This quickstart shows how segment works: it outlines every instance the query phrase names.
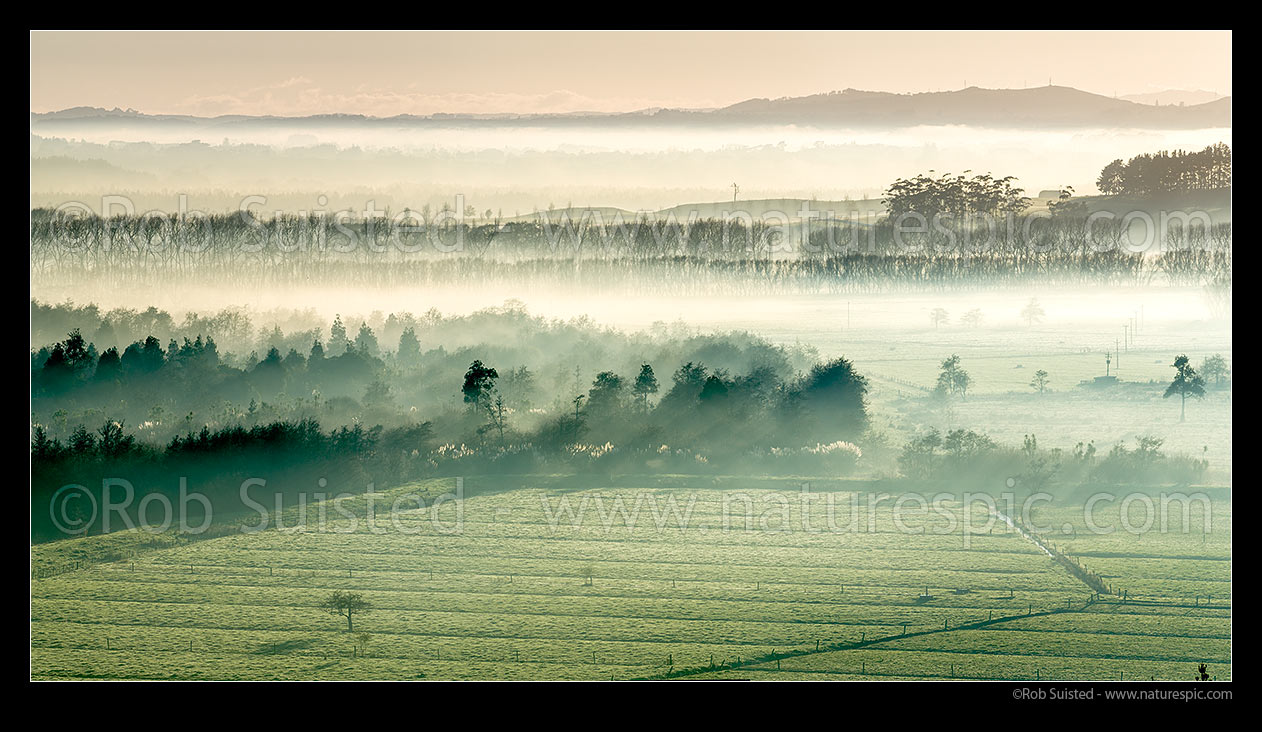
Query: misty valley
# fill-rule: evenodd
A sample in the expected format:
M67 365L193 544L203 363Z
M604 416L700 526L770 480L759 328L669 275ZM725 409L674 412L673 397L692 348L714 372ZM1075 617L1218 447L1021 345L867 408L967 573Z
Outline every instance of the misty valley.
M1232 254L1230 97L1155 104L1049 85L1045 87L833 93L643 111L363 115L353 104L317 113L173 113L32 104L30 244L31 679L44 680L612 680L1213 682L1232 680Z

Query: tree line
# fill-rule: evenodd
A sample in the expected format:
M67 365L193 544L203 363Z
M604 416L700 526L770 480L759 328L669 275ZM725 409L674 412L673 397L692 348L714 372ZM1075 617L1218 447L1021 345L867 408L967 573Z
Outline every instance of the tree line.
M438 252L423 243L431 236L455 236L451 232L419 233L382 223L373 228L350 227L361 243L345 252L334 243L349 227L319 218L266 220L249 226L228 215L201 223L142 219L70 219L47 209L32 210L31 271L41 282L74 286L87 282L115 287L224 283L266 286L319 282L348 287L498 286L523 283L560 288L615 287L649 293L877 291L985 286L1018 287L1035 281L1068 284L1140 284L1164 273L1161 263L1132 250L1120 220L1086 222L1086 211L1059 201L1053 220L1023 219L1029 202L1008 178L921 175L892 185L886 199L891 215L872 221L822 217L803 224L711 219L691 222L637 221L619 223L597 220L461 225L460 244ZM1212 224L1209 231L1189 232L1181 241L1211 252L1230 251L1230 224ZM1223 268L1218 258L1202 257L1180 263L1188 273L1210 280ZM903 213L917 213L932 222L938 213L951 217L918 233L898 224ZM977 217L1006 221L999 229L977 223ZM1160 240L1183 235L1164 231Z
M1164 193L1184 193L1192 191L1221 189L1231 187L1231 148L1220 142L1198 151L1175 150L1141 154L1127 160L1117 159L1104 166L1098 178L1097 186L1103 194L1140 196Z

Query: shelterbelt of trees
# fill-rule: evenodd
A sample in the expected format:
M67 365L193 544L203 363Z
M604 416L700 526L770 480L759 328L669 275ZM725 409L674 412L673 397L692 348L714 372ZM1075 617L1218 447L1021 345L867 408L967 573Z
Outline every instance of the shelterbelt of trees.
M1218 143L1197 151L1160 151L1154 154L1142 154L1125 161L1117 159L1105 166L1097 179L1097 186L1105 195L1146 195L1220 189L1231 187L1231 148L1223 143Z
M1229 276L1231 218L1214 205L1215 216L1186 201L1155 201L1152 197L1231 188L1231 149L1221 143L1197 152L1158 152L1108 164L1097 182L1105 196L1133 196L1136 210L1153 219L1152 230L1138 235L1125 215L1092 216L1091 206L1067 185L1049 210L1035 210L1013 175L926 172L890 183L877 210L742 213L739 200L723 218L612 212L583 208L541 213L534 220L464 219L412 210L377 218L355 210L263 216L250 211L192 215L153 212L106 217L82 210L34 209L30 229L32 276L49 285L88 281L108 288L230 283L236 286L326 283L359 287L479 286L529 283L535 286L617 288L649 293L878 292L902 290L1045 285L1214 285Z

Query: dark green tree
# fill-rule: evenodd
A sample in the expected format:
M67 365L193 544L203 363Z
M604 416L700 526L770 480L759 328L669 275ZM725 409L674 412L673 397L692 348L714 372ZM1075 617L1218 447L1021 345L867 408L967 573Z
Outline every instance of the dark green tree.
M632 391L642 410L647 411L649 398L658 392L659 388L659 384L651 365L646 363L641 366L640 371L635 380Z
M420 362L420 344L413 328L409 326L404 329L400 337L398 346L397 357L400 364L406 366L413 366Z
M355 350L361 354L375 358L379 355L380 351L377 339L371 328L366 323L362 323L354 342Z
M1176 395L1180 396L1181 402L1180 422L1185 421L1185 413L1186 399L1190 396L1202 399L1205 395L1205 379L1195 371L1186 355L1178 355L1174 361L1173 366L1176 370L1176 375L1164 394L1164 399Z
M359 593L346 592L338 590L334 592L323 601L319 607L330 614L345 617L347 621L347 632L354 632L353 619L355 615L370 611L373 606Z
M463 385L461 389L464 402L471 405L475 409L480 406L482 397L494 387L495 380L499 378L498 372L493 368L485 366L480 360L473 361L465 375Z

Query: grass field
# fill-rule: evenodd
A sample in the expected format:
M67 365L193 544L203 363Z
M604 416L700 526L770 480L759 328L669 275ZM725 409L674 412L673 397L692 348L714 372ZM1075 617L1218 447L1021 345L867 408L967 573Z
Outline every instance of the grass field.
M1174 373L1173 356L1184 352L1198 368L1205 357L1219 352L1231 363L1230 333L1210 323L1199 333L1192 323L1166 329L1151 326L1138 345L1122 353L1121 370L1110 369L1122 382L1109 388L1084 388L1081 384L1105 373L1105 350L1114 350L1111 337L1105 346L1105 333L1061 324L1056 327L920 330L893 343L855 334L844 350L869 377L875 421L898 445L927 425L945 429L959 427L983 432L1002 443L1020 445L1025 435L1036 434L1040 446L1071 451L1077 443L1094 442L1101 455L1120 442L1133 449L1138 436L1153 436L1164 440L1163 451L1208 460L1210 473L1217 481L1229 481L1232 471L1232 393L1229 385L1209 389L1204 399L1188 398L1185 421L1180 422L1180 399L1162 397ZM956 353L973 381L967 398L954 400L948 409L929 407L924 397L934 388L942 360ZM1049 372L1050 391L1039 395L1029 386L1035 372L1041 369Z
M836 483L803 491L785 484L678 477L619 480L619 486L566 491L553 480L523 478L502 491L469 480L466 500L366 519L362 498L352 519L340 517L314 529L272 529L165 547L136 539L137 556L32 581L31 634L33 678L436 679L623 679L675 675L751 678L1189 678L1197 662L1208 662L1217 678L1230 678L1230 502L1216 501L1209 535L1058 536L1053 540L1130 591L1130 604L1090 603L1092 591L1003 524L986 526L984 509L950 503L944 513L979 533L946 532L944 517L895 518L891 502L852 504L854 487ZM57 542L33 549L34 566L92 554L95 544L128 545L120 535ZM316 606L334 589L361 592L375 607L355 619L355 632ZM452 488L450 480L391 490L376 506L414 492L431 497ZM1054 524L1073 522L1074 509L1053 504L1038 516ZM1179 607L1134 604L1143 597L1158 597Z
M1211 390L1204 400L1188 399L1186 421L1181 423L1179 399L1162 397L1174 374L1173 359L1185 353L1198 369L1208 355L1221 354L1230 365L1233 357L1231 319L1212 316L1201 290L1192 288L1141 288L1113 291L1106 288L1089 290L813 296L744 299L618 303L592 309L586 299L565 311L560 304L538 303L539 309L560 308L567 314L589 312L601 322L627 328L646 328L655 319L671 320L686 312L689 324L701 330L749 330L783 345L810 344L824 357L846 356L869 381L874 424L897 446L927 427L973 429L1004 443L1020 445L1025 434L1036 434L1040 446L1071 451L1078 442L1094 441L1103 455L1118 441L1133 447L1136 436L1151 435L1165 440L1163 451L1207 459L1215 481L1229 481L1232 469L1232 402L1229 382ZM954 401L949 414L925 408L923 402L936 383L942 361L955 353L973 380L966 399ZM1047 312L1043 322L1026 324L1019 313L1033 295ZM1082 388L1079 383L1104 375L1107 367L1123 384L1103 389ZM1037 395L1029 384L1038 370L1048 371L1050 392ZM949 311L951 321L935 329L929 315L938 306ZM975 328L961 323L962 314L977 309L984 317Z

